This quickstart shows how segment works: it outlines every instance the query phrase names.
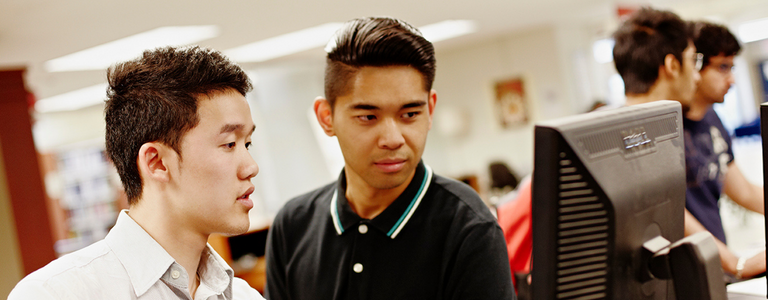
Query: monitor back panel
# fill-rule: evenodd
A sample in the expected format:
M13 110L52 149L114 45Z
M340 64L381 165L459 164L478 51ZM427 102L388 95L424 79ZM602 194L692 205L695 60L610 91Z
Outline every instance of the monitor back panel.
M673 242L683 237L683 215L685 192L685 160L683 148L682 122L679 104L665 102L570 117L537 125L535 129L535 162L533 180L533 290L535 299L673 299L672 281L656 280L644 281L640 279L647 270L641 258L642 243L660 235Z

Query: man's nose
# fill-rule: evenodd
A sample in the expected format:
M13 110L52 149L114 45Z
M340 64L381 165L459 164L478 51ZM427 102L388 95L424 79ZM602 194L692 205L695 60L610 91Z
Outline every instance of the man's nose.
M397 121L391 118L385 118L381 124L381 131L379 139L379 147L387 149L398 149L404 144L404 140L401 129Z
M238 173L239 178L243 180L248 180L254 177L258 174L259 170L258 165L249 152L246 151L246 156L245 161L243 165L240 169Z

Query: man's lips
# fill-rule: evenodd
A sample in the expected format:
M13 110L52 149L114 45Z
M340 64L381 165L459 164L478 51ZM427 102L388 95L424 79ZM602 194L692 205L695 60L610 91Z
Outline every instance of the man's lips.
M253 203L251 199L248 197L254 192L255 188L256 187L251 186L246 192L239 197L237 199L238 202L244 205L247 209L251 209L253 207Z
M406 160L404 159L384 159L374 162L375 166L379 168L382 171L386 173L391 173L396 172L402 170L405 164Z

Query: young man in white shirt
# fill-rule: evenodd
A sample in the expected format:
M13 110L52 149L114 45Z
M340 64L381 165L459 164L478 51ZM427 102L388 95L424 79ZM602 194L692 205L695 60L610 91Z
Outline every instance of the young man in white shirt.
M10 294L9 299L263 299L260 294L239 278L234 278L232 268L206 243L210 233L243 234L249 227L248 211L254 206L248 196L255 190L250 181L258 172L258 166L247 151L255 128L245 94L253 88L247 76L241 69L218 52L197 47L183 48L168 47L145 52L140 58L116 65L108 71L109 85L105 110L106 126L106 152L115 165L128 197L130 210L121 212L116 224L104 240L58 259L24 278Z

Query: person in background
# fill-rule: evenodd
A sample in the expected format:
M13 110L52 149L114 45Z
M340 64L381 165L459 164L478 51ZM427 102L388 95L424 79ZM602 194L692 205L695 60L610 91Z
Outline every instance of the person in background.
M436 92L431 89L435 72L434 47L415 28L401 20L383 17L357 19L347 22L329 43L325 79L325 96L315 100L314 109L318 122L327 135L337 137L346 163L337 181L291 200L278 213L269 232L267 251L267 276L265 296L271 300L294 299L515 299L502 231L488 208L471 188L464 184L435 174L421 159L437 99Z
M700 77L698 71L701 66L701 56L697 54L688 25L674 13L645 7L636 12L619 27L613 35L615 42L613 51L614 63L625 84L626 105L632 105L660 100L674 100L680 102L684 113L688 111Z
M684 117L688 117L690 111L695 110L693 102L701 76L699 72L703 67L704 55L697 52L691 25L672 12L643 7L621 25L614 34L615 44L613 52L615 66L624 81L627 100L626 104L631 105L660 100L674 100L680 102ZM714 235L719 252L723 269L734 274L735 266L730 264L729 253L725 244ZM704 230L687 208L684 215L685 236ZM764 254L762 262L742 270L741 276L750 277L765 271ZM693 150L688 146L689 140L686 132L686 165ZM690 189L686 194L686 198L690 196ZM688 198L685 206L690 204Z
M519 181L515 174L509 167L506 163L500 161L496 161L489 164L489 171L492 183L491 184L491 188L503 190L509 188L507 189L513 190L517 188Z
M703 63L700 71L701 79L683 121L685 137L687 179L686 208L692 217L686 220L686 235L707 230L719 241L721 262L724 270L733 275L738 279L751 277L765 271L766 265L765 252L751 257L737 257L725 246L726 238L722 224L718 202L723 192L736 203L750 210L764 214L764 196L763 187L752 184L747 180L734 161L731 139L713 108L713 104L723 102L726 94L734 82L733 66L735 57L741 48L735 36L724 26L707 22L696 22L691 24L693 28L694 43L697 51L703 55Z
M139 58L110 67L107 77L109 82L105 111L106 129L106 152L115 165L128 198L130 209L120 212L116 224L105 238L85 248L59 258L22 279L10 294L10 299L264 299L242 279L233 277L233 271L207 243L210 233L243 234L249 227L248 211L254 206L248 196L255 190L250 181L258 172L258 166L247 150L251 142L251 135L255 128L245 96L253 87L241 68L216 51L197 47L180 48L166 47L144 52Z

